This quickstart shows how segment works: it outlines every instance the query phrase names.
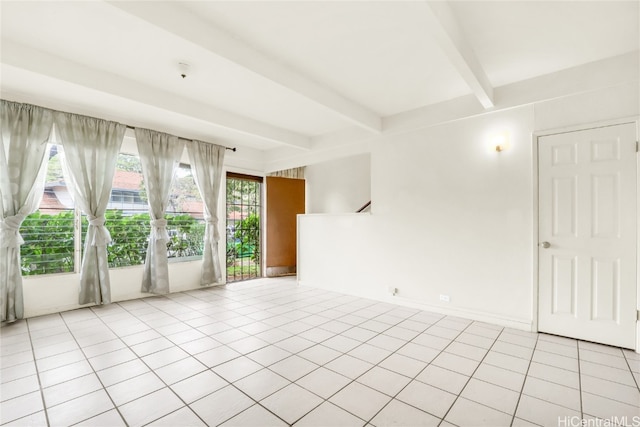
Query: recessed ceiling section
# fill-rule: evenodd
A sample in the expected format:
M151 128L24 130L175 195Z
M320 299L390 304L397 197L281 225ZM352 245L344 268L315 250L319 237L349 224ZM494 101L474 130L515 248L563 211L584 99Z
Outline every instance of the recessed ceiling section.
M640 2L636 1L453 1L449 3L493 86L497 87L572 67L638 50L640 46L639 24L640 12Z
M461 114L493 107L493 89L592 62L639 50L639 1L306 1L224 1L212 0L190 1L26 1L0 0L1 70L0 91L9 99L95 116L231 146L250 147L274 165L278 160L319 156L331 146L349 145L388 132L390 116L398 126L423 126L426 116L441 117L434 111L463 105ZM187 77L181 78L178 63L189 63Z
M295 69L317 81L335 89L346 97L370 108L380 115L385 116L454 98L471 92L436 43L430 39L426 16L429 8L425 2L293 2L186 2L182 4L218 27L233 33L259 50L280 58Z
M286 89L195 44L177 37L104 2L2 2L2 37L99 70L122 76L128 79L172 93L181 98L190 99L305 135L314 135L347 127L349 123L303 97ZM177 69L177 63L185 60L191 65L189 78L181 79Z
M95 90L7 65L2 63L0 70L2 77L2 98L18 102L30 103L61 111L68 111L120 122L128 125L148 128L173 134L190 139L198 139L231 147L239 145L260 150L268 150L281 146L282 144L216 126L205 120L197 119L192 116L173 112L103 92ZM123 117L123 110L127 115Z

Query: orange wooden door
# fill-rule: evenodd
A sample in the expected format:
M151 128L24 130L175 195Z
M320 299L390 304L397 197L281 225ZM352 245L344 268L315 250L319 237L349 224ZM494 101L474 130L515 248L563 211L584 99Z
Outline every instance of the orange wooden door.
M266 244L267 248L266 255L266 275L270 277L295 274L297 262L297 214L305 214L305 181L301 179L295 179L276 177L266 177Z

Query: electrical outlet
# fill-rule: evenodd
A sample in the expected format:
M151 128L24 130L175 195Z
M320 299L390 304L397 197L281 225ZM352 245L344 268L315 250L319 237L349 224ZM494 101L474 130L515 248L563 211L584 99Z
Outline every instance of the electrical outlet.
M440 298L439 296L440 301L445 302L450 302L450 296L448 295L440 294Z

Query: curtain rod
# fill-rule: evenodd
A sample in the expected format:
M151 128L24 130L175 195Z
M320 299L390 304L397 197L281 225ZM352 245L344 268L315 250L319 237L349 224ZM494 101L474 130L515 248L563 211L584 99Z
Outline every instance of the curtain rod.
M235 152L237 151L237 148L235 147L225 147L226 150L229 150ZM127 129L135 130L135 127L127 125L126 126ZM178 137L178 139L187 140L187 141L190 139Z
M72 114L82 116L82 114L72 113L45 107L40 106L33 104L17 102L18 101L13 101L7 100L3 98L0 98L3 101L9 102L17 104L30 105L32 105L36 107L41 108L54 112ZM225 146L224 148L231 151L236 152L238 148L234 147L227 147ZM125 125L127 129L130 129L135 130L135 127L127 125ZM186 138L182 138L178 137L178 139L189 141L190 140ZM92 116L83 115L86 117L90 117Z

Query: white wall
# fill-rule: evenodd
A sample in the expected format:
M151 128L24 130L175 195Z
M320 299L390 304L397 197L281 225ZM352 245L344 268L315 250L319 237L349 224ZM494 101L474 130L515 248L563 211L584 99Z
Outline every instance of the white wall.
M570 126L584 125L614 119L632 117L640 115L640 88L638 80L605 89L586 92L567 97L558 98L535 104L535 131L542 131L550 129L557 129Z
M383 267L380 263L388 256L380 250L381 231L376 229L379 222L370 213L347 213L330 215L310 214L298 216L298 280L300 284L323 288L334 291L377 299L384 298L383 281L378 277Z
M305 174L307 185L307 213L352 213L371 200L371 156L367 153L310 165L306 167Z
M373 150L373 199L376 205L374 213L393 227L389 241L395 267L387 279L398 280L399 296L423 301L429 304L439 304L439 294L448 295L451 300L448 305L487 312L525 321L528 317L531 304L531 245L532 211L531 136L533 124L533 111L530 106L452 123L379 142ZM511 148L498 154L489 142L491 135L507 130L510 135Z
M374 209L371 216L354 216L347 222L344 216L314 216L301 219L301 255L300 277L303 284L322 287L331 282L333 289L383 299L389 298L388 287L398 288L396 302L415 302L431 306L440 306L439 294L449 295L451 302L442 308L457 308L507 319L515 327L529 327L531 301L531 240L532 218L531 136L533 125L533 108L524 107L512 110L448 124L379 140L372 147L372 197ZM509 130L512 149L497 154L487 142L490 134ZM319 262L323 262L325 273L316 277Z
M535 184L533 133L539 130L577 125L639 114L638 82L483 115L394 136L380 138L373 143L371 164L373 213L369 216L311 215L300 218L299 279L302 284L411 305L526 329L534 328L534 289L535 215L534 206ZM497 154L488 143L490 134L506 130L510 133L511 148ZM398 296L392 297L388 290L390 286L398 289ZM441 294L450 296L450 303L440 302Z
M94 304L78 305L80 275L75 273L23 277L23 283L25 318L70 310ZM152 294L140 292L143 272L143 265L119 268L110 270L111 296L112 302L152 296ZM201 261L190 261L186 262L169 262L169 276L171 292L176 292L199 288Z

